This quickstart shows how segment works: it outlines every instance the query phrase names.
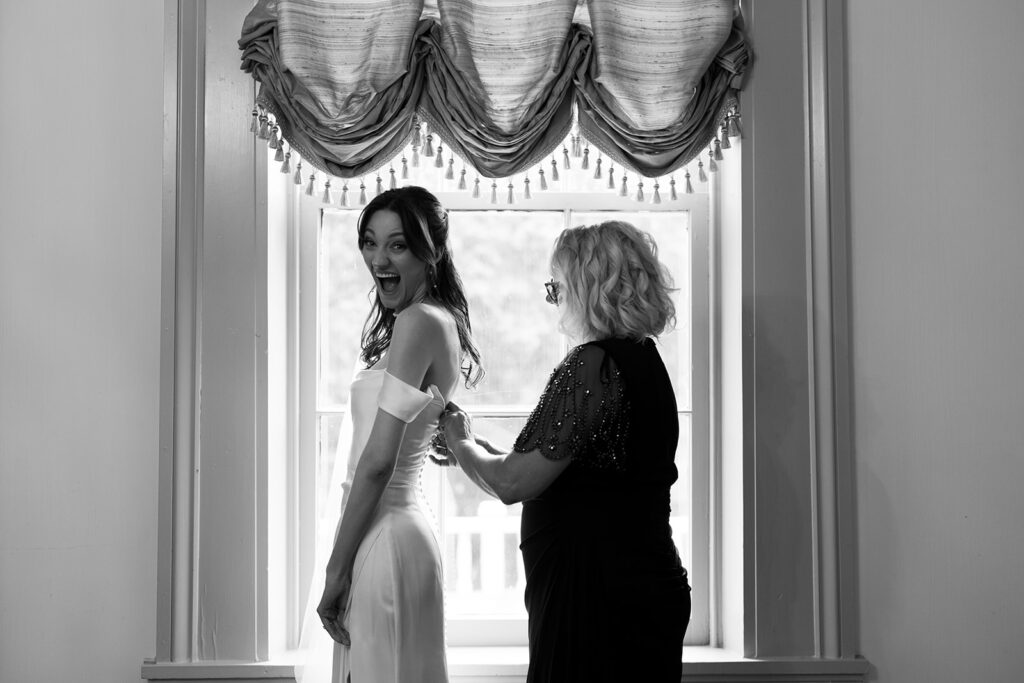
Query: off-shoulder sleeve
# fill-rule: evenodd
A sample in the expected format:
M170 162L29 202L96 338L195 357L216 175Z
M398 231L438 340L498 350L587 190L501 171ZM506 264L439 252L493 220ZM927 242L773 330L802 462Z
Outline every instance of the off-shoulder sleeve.
M629 408L623 379L612 358L599 346L588 344L574 348L553 373L540 399L515 443L514 450L518 452L537 450L546 458L557 460L568 457L584 466L602 469L621 470L625 468L626 444L629 434Z
M389 373L385 372L381 391L378 400L378 406L386 412L408 424L414 420L431 401L433 396L420 390L393 376Z

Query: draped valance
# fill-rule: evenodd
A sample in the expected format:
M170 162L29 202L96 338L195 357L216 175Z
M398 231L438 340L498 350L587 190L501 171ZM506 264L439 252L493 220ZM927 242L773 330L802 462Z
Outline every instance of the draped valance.
M750 58L735 0L500 0L438 0L434 3L385 0L259 0L244 22L241 39L242 66L259 84L255 115L264 115L306 162L334 177L349 178L366 175L390 162L411 141L415 145L441 142L486 178L504 178L527 169L554 151L572 131L622 166L648 178L665 175L683 166L711 145L721 127L733 128L737 112L737 94Z

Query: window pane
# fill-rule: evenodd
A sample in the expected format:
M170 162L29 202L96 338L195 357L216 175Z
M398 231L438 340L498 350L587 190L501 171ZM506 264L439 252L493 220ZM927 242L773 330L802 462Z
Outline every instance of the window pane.
M691 410L691 368L690 223L689 212L640 212L594 213L574 212L571 218L571 225L589 225L613 219L625 221L650 234L658 245L658 257L670 271L676 290L673 294L677 317L675 329L659 338L659 349L673 382L678 408L687 411Z
M482 355L486 376L473 392L464 392L455 400L465 407L490 405L516 405L532 407L555 366L564 354L561 336L557 330L557 310L545 301L544 282L550 279L548 262L551 246L564 225L563 213L550 211L452 211L450 219L450 235L455 262L466 288L474 334Z
M557 329L557 308L546 303L543 283L550 277L548 261L552 244L565 224L566 214L559 211L451 211L451 240L455 261L466 288L475 335L487 374L476 390L461 389L454 399L469 411L523 412L520 417L474 417L474 431L509 450L555 366L566 353L565 341ZM443 468L427 463L422 484L440 526L449 618L486 616L524 619L523 594L525 580L518 544L521 505L507 507L483 493L456 468ZM326 209L323 213L319 249L318 314L318 406L341 408L347 403L352 370L357 367L361 329L371 306L371 282L355 243L357 211ZM690 263L689 216L686 212L573 213L571 225L595 223L615 216L651 233L659 245L659 256L671 271L676 285L677 328L659 340L660 350L673 381L680 410L690 410ZM691 564L691 442L689 413L680 413L680 438L676 458L680 478L671 490L673 535L684 564ZM317 513L322 519L342 422L342 414L321 414L317 423Z
M518 546L521 510L521 504L507 506L483 492L457 468L446 468L443 485L445 582L446 586L446 613L449 618L472 616L509 617L526 617L523 599L525 576ZM525 417L501 418L476 417L473 422L474 432L489 439L498 447L509 450L525 422Z
M359 355L362 327L372 306L372 300L369 295L372 283L356 244L357 211L324 210L319 249L319 303L318 405L322 407L347 404L349 384Z
M339 439L343 418L343 414L326 414L317 416L316 490L316 507L318 520L329 514L334 514L337 510L328 510L326 507L333 468L337 461L344 465L345 457L338 458Z
M671 510L670 521L674 540L684 566L692 569L692 522L691 518L692 500L692 483L691 454L692 448L691 425L692 418L690 414L679 413L679 438L675 461L678 471L678 478L670 491ZM693 585L692 577L689 582Z

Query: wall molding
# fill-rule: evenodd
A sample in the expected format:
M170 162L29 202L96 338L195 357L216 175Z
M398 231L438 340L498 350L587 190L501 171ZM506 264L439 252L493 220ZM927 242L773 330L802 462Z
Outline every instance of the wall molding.
M159 674L161 664L207 661L258 661L267 659L267 535L266 198L265 187L252 181L266 150L247 131L253 96L251 79L239 70L236 43L239 21L251 5L247 0L165 0L163 225L162 230L160 410L156 656L143 670Z
M808 143L806 163L807 203L810 346L809 362L813 379L813 430L812 442L817 523L815 527L817 644L816 651L822 657L854 656L857 651L856 617L857 603L852 452L851 410L852 394L849 349L848 194L845 107L845 3L807 0L805 8L807 74L806 78L807 134Z
M755 60L741 99L744 117L743 168L743 298L744 645L747 658L804 657L844 661L857 657L856 542L850 416L852 398L849 365L849 293L845 99L845 3L834 0L792 0L767 4L744 2Z
M692 652L688 649L686 656L709 656L709 661L684 661L682 683L863 683L869 663L859 659L800 659L784 658L769 660L731 659L715 653L715 648L695 648ZM170 683L181 682L198 683L231 681L236 683L277 681L281 683L295 683L294 666L289 664L226 663L165 664L150 664L143 667L143 678ZM525 648L457 648L457 653L450 657L449 671L451 683L523 683L526 678ZM504 650L514 650L516 656L510 657Z

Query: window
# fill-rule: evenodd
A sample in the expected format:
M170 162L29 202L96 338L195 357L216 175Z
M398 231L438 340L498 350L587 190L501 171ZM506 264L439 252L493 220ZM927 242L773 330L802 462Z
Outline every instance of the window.
M235 38L248 3L167 4L165 17L166 43L160 459L156 650L141 670L146 679L211 680L234 676L292 676L279 651L293 641L310 582L313 508L315 466L316 408L301 405L286 378L316 379L300 361L299 341L315 340L315 316L297 319L299 292L315 291L316 269L300 271L298 263L316 264L316 241L273 223L280 214L317 232L320 207L277 181L265 186L266 149L238 131L254 97L251 81L238 71ZM705 477L699 455L699 373L694 373L693 480L712 481L710 544L699 537L707 523L694 514L692 573L699 601L702 575L716 583L711 644L725 651L687 652L687 676L768 679L798 673L810 680L863 680L867 666L858 653L856 543L848 430L849 386L846 329L844 122L843 117L843 13L825 5L743 3L761 68L744 90L743 201L710 201L714 224L731 224L712 241L715 251L733 253L724 269L740 273L720 294L731 310L711 312L727 348L711 347L723 356L713 405L727 413L709 422L730 425L713 439L724 459ZM679 209L697 212L707 200L680 195ZM700 551L711 546L711 571L700 569ZM698 305L701 276L693 272L692 301ZM703 334L694 320L694 364ZM698 601L688 636L700 626ZM285 347L263 364L268 346ZM697 220L690 242L700 240ZM695 245L692 265L702 265Z
M568 350L566 339L557 331L557 311L543 300L551 246L562 228L619 217L652 234L676 284L677 327L658 341L676 392L681 429L676 461L680 476L672 491L672 532L694 587L694 612L687 642L708 643L708 545L706 476L708 471L708 342L693 343L694 335L708 333L707 245L708 195L679 193L678 199L642 203L603 188L566 188L568 177L557 187L512 204L493 204L487 191L480 197L419 181L434 191L449 210L453 253L469 299L471 319L486 371L483 381L471 391L460 385L454 400L473 414L475 430L503 446L511 447L552 371ZM294 491L293 508L312 497L316 503L295 515L303 528L315 517L321 544L329 541L337 514L337 490L346 460L344 428L349 380L358 363L360 333L370 307L370 281L354 241L360 206L346 208L322 203L321 191L310 196L276 172L278 164L271 164L270 184L283 184L300 245L296 274L299 342L299 467L308 470ZM525 645L524 575L518 545L520 505L507 507L483 493L458 470L426 464L422 485L437 519L444 561L449 645ZM312 549L295 548L304 561L296 577L309 577L315 561ZM305 602L303 587L291 594ZM301 543L315 543L310 534Z

